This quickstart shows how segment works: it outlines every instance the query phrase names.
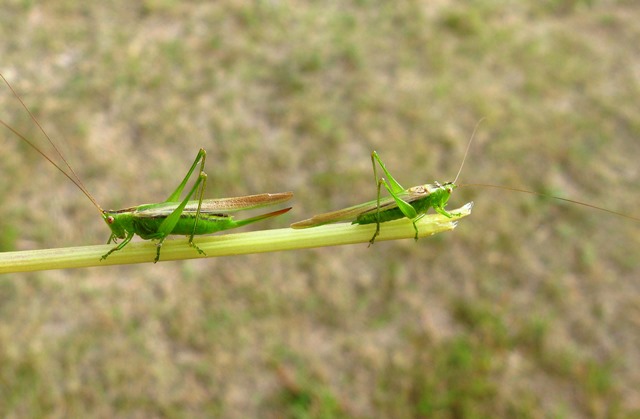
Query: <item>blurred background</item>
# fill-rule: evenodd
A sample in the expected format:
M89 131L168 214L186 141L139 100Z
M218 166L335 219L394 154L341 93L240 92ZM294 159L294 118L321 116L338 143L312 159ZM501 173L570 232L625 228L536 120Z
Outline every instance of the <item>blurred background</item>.
M320 2L280 1L191 1L37 2L4 0L0 17L0 71L8 78L103 207L118 208L163 200L175 189L201 146L208 151L208 198L292 190L296 193L294 209L288 214L248 228L280 228L311 215L374 199L370 154L375 148L403 187L454 179L474 126L483 118L459 182L504 185L572 198L639 217L640 100L640 3L627 0ZM455 190L448 209L474 200L474 212L452 232L430 238L249 256L1 276L0 281L0 411L4 417L276 417L280 418L375 417L639 417L640 408L640 288L638 258L640 223L586 208L512 192L469 187ZM2 251L102 244L110 233L89 201L46 161L4 128L0 137L0 247ZM0 92L0 117L50 152L43 137L5 85Z

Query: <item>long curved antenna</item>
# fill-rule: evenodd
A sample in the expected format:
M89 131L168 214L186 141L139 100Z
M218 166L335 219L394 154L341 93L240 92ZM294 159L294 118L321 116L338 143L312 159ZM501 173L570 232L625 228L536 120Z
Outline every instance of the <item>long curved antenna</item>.
M83 193L103 215L104 211L94 198L88 191L74 170L69 164L55 144L32 113L5 77L0 72L0 76L29 115L47 139L66 166L71 172L73 177L64 170L31 141L4 121L0 119L0 123L6 127L30 146L41 155L55 167L83 192Z
M476 132L479 126L484 119L485 118L481 118L477 123L475 127L464 154L462 162L455 178L453 182L454 185L457 181L461 173L463 167L465 163L471 145L475 137Z
M475 183L473 184L468 184L458 185L458 187L479 187L500 189L535 195L543 197L550 198L575 204L605 212L621 217L627 218L636 221L640 222L640 218L632 216L619 212L600 207L590 204L566 198L555 196L533 191L511 187L488 184Z

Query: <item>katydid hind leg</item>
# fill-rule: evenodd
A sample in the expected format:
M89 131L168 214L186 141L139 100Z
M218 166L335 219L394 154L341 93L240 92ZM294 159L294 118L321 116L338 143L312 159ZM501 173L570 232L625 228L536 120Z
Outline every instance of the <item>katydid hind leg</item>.
M195 244L193 240L197 227L198 222L200 219L201 209L204 193L206 186L207 177L205 173L201 171L200 179L202 179L198 195L198 205L194 221L193 229L188 241L190 245L196 249L199 254L206 255L206 253ZM204 158L203 161L203 165L202 170L204 167Z
M406 217L414 221L418 215L414 207L399 197L392 189L392 185L389 184L385 178L380 178L377 182L377 197L376 220L376 230L373 236L369 242L369 246L373 244L380 231L380 208L381 190L381 186L384 185L386 189L393 198L396 204L403 214Z
M412 220L412 224L414 228L415 233L414 240L417 241L419 237L418 238L419 231L417 226L417 222L425 216L426 216L426 212L420 214L413 219Z
M400 185L386 168L386 167L379 156L376 151L373 151L371 156L373 165L374 175L376 179L376 183L378 181L376 165L376 161L382 169L389 184L391 189L390 191L391 194L397 194L402 192L406 189Z
M204 173L205 162L206 158L206 151L201 148L198 153L192 165L186 175L182 181L176 189L164 202L178 202L181 194L185 187L189 179L193 173L199 162L200 164L200 173Z
M369 247L374 243L376 238L380 232L380 204L381 190L382 184L385 180L382 178L378 179L376 175L377 194L376 217L376 229L371 239L370 239L368 247ZM375 163L374 165L374 175L375 173Z
M179 220L189 200L198 189L203 182L206 182L207 175L203 172L201 172L198 178L189 192L178 206L174 210L160 225L154 238L159 240L157 245L158 249L156 259L156 263L159 259L160 249L165 238L172 232ZM193 238L193 233L190 238L190 243L199 253L204 254L204 252L195 245L192 240ZM202 193L201 192L199 205L195 223L197 223L197 217L199 216L202 197Z
M396 203L401 211L404 215L406 217L410 219L414 219L418 215L414 207L405 201L398 197L397 193L394 193L386 180L383 177L381 180L387 190L393 198ZM379 197L378 200L379 203Z
M171 232L179 220L186 204L194 193L200 184L200 189L198 193L198 204L192 233L189 237L189 244L197 250L201 254L205 254L193 241L198 222L200 218L202 201L206 184L206 175L204 171L206 159L206 151L201 148L185 177L180 184L167 200L166 202L177 202L185 186L199 162L200 166L199 178L194 186L182 203L170 216L171 220L167 219L161 224L160 228L164 236L160 239L156 261L159 259L159 250L163 241Z
M160 238L158 242L156 244L156 255L154 259L154 264L158 262L160 258L160 253L163 243L167 236L163 236L165 237Z
M371 155L372 164L377 187L377 198L376 221L376 231L369 242L369 246L374 243L376 238L379 234L380 230L380 210L381 188L383 184L402 212L406 217L411 219L415 218L417 214L414 208L409 204L397 196L405 190L395 179L387 169L376 151L373 151ZM382 169L385 175L385 177L378 178L377 172L376 161Z

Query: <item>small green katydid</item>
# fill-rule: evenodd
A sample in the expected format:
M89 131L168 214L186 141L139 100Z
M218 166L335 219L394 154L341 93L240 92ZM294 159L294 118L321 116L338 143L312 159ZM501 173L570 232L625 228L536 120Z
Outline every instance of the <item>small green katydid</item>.
M327 213L316 215L309 219L291 224L291 228L297 229L344 221L352 221L352 224L376 224L376 229L370 241L372 245L380 231L381 223L406 217L412 221L415 231L415 239L419 238L416 223L425 216L429 208L433 207L435 211L451 219L455 215L450 213L445 208L453 190L457 187L455 181L442 184L438 183L419 185L406 189L399 184L386 168L376 151L372 151L371 157L377 185L377 199L372 201ZM381 167L386 177L377 178L376 162ZM381 188L383 184L391 196L381 199Z
M327 213L316 215L311 218L291 224L291 228L297 229L311 227L343 221L352 221L352 224L376 224L376 229L370 241L371 246L380 232L381 223L406 217L411 220L415 231L415 239L418 240L418 229L416 223L425 216L430 207L443 216L453 218L456 214L449 213L445 208L453 190L457 187L456 182L461 172L480 120L477 125L467 146L463 160L454 181L441 184L437 182L415 186L406 189L399 184L387 169L375 150L371 155L374 176L377 186L377 199L372 201ZM383 184L391 196L381 200L381 190ZM386 177L378 177L377 170L377 164L381 167Z
M118 238L123 240L101 257L102 261L112 253L125 247L136 234L143 239L154 239L158 241L155 262L159 261L161 246L168 235L189 235L189 244L201 254L205 254L193 241L195 235L209 234L238 227L283 214L289 211L290 207L242 220L235 220L227 213L273 205L285 202L292 198L293 192L270 193L219 199L203 199L207 176L204 170L207 151L200 149L193 163L181 183L163 203L145 204L119 210L104 210L93 197L23 101L4 76L0 76L47 139L70 172L65 171L30 140L1 119L1 123L45 158L78 187L100 212L101 216L112 232L107 243L117 243ZM198 176L193 186L181 201L180 197L188 181L199 164L200 166ZM197 199L191 200L195 193Z
M412 221L415 232L415 239L418 240L418 229L416 223L425 215L431 206L439 214L451 218L458 215L447 212L445 207L454 189L458 187L477 187L494 188L548 197L559 200L592 208L637 221L640 219L635 217L589 204L569 199L511 187L487 184L471 184L457 185L456 183L465 161L476 130L468 144L461 165L453 182L425 184L412 187L405 189L399 184L386 168L376 151L372 152L371 157L374 175L377 185L377 199L343 209L316 215L311 218L291 224L291 228L298 229L313 227L337 222L350 221L354 224L376 224L376 229L370 241L371 246L379 234L381 223L407 217ZM381 188L383 184L391 196L381 199ZM377 164L381 167L386 177L377 177Z

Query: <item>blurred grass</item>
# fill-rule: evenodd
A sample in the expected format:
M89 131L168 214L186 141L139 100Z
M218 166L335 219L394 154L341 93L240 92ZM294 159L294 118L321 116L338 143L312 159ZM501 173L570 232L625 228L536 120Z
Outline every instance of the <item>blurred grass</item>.
M639 5L628 1L416 2L164 2L5 2L0 19L0 68L65 152L90 190L105 207L116 208L165 199L201 146L210 152L208 197L295 190L295 213L259 227L280 226L313 214L372 199L375 192L368 155L375 148L403 186L453 178L474 125L484 118L460 181L501 184L554 193L637 215L639 141ZM75 416L374 417L634 417L640 412L638 224L577 207L507 192L460 188L450 205L475 200L474 214L452 234L432 239L337 248L138 267L120 267L6 276L0 282L0 413L15 417ZM0 246L5 250L102 243L109 235L87 200L44 161L6 131L0 137ZM31 138L43 138L5 88L0 96L0 116Z

